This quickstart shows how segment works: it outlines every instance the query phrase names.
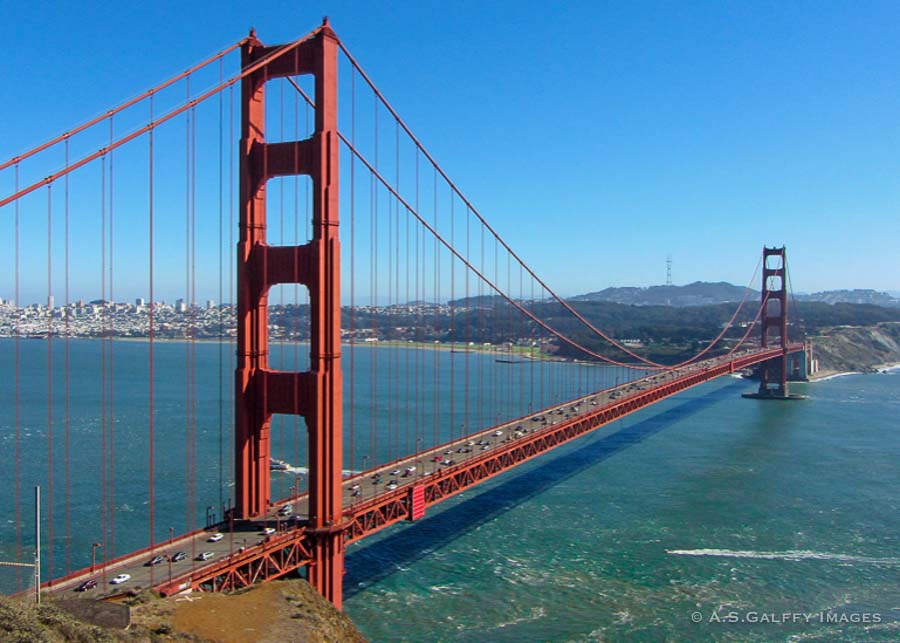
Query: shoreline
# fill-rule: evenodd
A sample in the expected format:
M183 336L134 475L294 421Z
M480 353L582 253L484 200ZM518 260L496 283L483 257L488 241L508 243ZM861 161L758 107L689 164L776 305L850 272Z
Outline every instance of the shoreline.
M865 371L845 371L823 370L809 377L808 383L815 383L855 375L861 375L882 374L896 371L900 371L900 362L890 362L892 363L877 364L870 367Z

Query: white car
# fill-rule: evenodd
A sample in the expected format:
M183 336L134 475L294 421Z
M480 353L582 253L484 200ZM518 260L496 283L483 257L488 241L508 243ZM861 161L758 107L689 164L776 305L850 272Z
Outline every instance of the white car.
M276 530L271 527L267 527L263 529L262 534L265 535L270 535L274 534Z
M122 584L130 580L131 578L130 574L123 573L118 575L110 581L112 585L113 584Z
M196 556L195 560L202 561L206 561L210 559L214 556L213 552L206 551L208 552L203 552L200 554Z
M223 539L224 537L222 533L214 533L214 534L207 538L207 542L217 542Z
M499 430L495 430L497 431L494 431L493 435L499 437L503 435L503 431Z

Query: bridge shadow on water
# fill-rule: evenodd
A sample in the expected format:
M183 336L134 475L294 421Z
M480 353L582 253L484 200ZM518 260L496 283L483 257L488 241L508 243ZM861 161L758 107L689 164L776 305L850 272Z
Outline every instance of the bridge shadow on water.
M486 491L478 493L476 488L467 492L476 494L441 512L397 531L370 544L352 548L346 559L345 596L350 597L447 544L504 513L532 499L548 489L578 474L584 470L727 398L735 397L745 384L734 382L716 390L685 402L598 439L588 442L582 447L556 458L550 457L545 463L517 476L513 476Z

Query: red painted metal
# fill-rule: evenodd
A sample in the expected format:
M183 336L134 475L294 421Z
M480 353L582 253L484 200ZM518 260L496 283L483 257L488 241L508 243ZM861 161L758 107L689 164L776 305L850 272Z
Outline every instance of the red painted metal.
M197 568L190 572L157 585L156 588L164 597L186 591L230 591L282 577L312 563L312 556L309 548L310 542L309 533L302 527L277 534L266 539L262 544L237 552L203 567Z
M427 508L568 442L609 424L620 418L702 383L784 355L781 347L772 347L736 357L724 356L704 366L684 367L678 376L655 387L609 403L588 413L539 430L458 465L450 466L410 487L400 488L346 509L342 522L328 533L339 535L342 547L404 520L417 520L424 516ZM161 593L168 595L184 591L227 591L280 577L308 565L310 578L320 564L316 558L316 548L322 541L321 530L308 527L299 527L273 535L262 542L156 586ZM150 549L120 557L114 564L139 559ZM75 582L88 571L81 570L55 582ZM804 344L789 344L786 349L789 355L806 349ZM537 414L549 413L546 409Z
M416 485L411 489L410 494L411 511L410 512L410 520L415 521L425 516L425 487L421 485Z
M784 397L788 396L787 371L787 349L788 343L787 320L787 287L786 250L784 246L780 248L763 247L763 263L761 297L763 309L761 319L761 345L764 349L769 347L773 338L782 349L783 353L769 364L762 364L760 368L760 378L759 395L764 396ZM773 370L778 381L770 382ZM769 258L775 258L775 265L770 267ZM775 314L771 314L774 303L777 307ZM769 384L775 384L773 389Z
M728 359L706 368L685 368L684 374L659 386L599 408L589 413L546 428L527 437L520 438L501 447L462 463L448 467L422 481L419 488L423 490L426 508L477 484L500 474L522 463L618 419L699 384L772 359L784 354L782 349L778 347ZM346 512L347 524L344 540L349 544L413 515L413 492L401 488L350 508ZM788 354L804 350L803 344L793 344L786 347Z
M241 49L244 69L262 60L272 60L242 80L242 130L240 166L240 239L238 247L238 316L235 420L236 430L236 514L247 519L265 513L270 505L270 421L273 413L299 414L305 417L309 439L309 536L312 561L309 581L340 609L344 551L341 497L342 442L342 377L340 365L340 256L338 206L337 67L338 40L326 21L313 36L296 47L292 56L274 56L282 47L264 47L253 35ZM281 283L301 283L309 288L311 319L310 369L304 373L290 373L269 369L267 294L271 286ZM315 128L311 140L271 144L265 142L265 85L269 79L303 74L314 75L316 99ZM312 240L303 246L273 248L266 244L266 181L273 176L308 174L313 183Z

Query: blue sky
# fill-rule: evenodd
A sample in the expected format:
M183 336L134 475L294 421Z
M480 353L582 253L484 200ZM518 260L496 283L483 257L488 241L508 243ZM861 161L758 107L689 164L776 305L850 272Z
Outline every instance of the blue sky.
M750 277L762 245L787 245L796 291L860 287L900 291L900 3L764 2L268 2L4 3L0 37L5 44L3 82L0 86L0 160L5 160L163 80L242 37L252 25L266 43L286 42L310 30L327 14L339 36L458 185L519 254L560 293L572 295L613 286L662 284L666 278L666 255L673 255L673 281L725 280L744 285ZM40 294L47 276L22 285ZM8 237L9 212L0 212L0 225ZM10 297L5 277L0 297Z

